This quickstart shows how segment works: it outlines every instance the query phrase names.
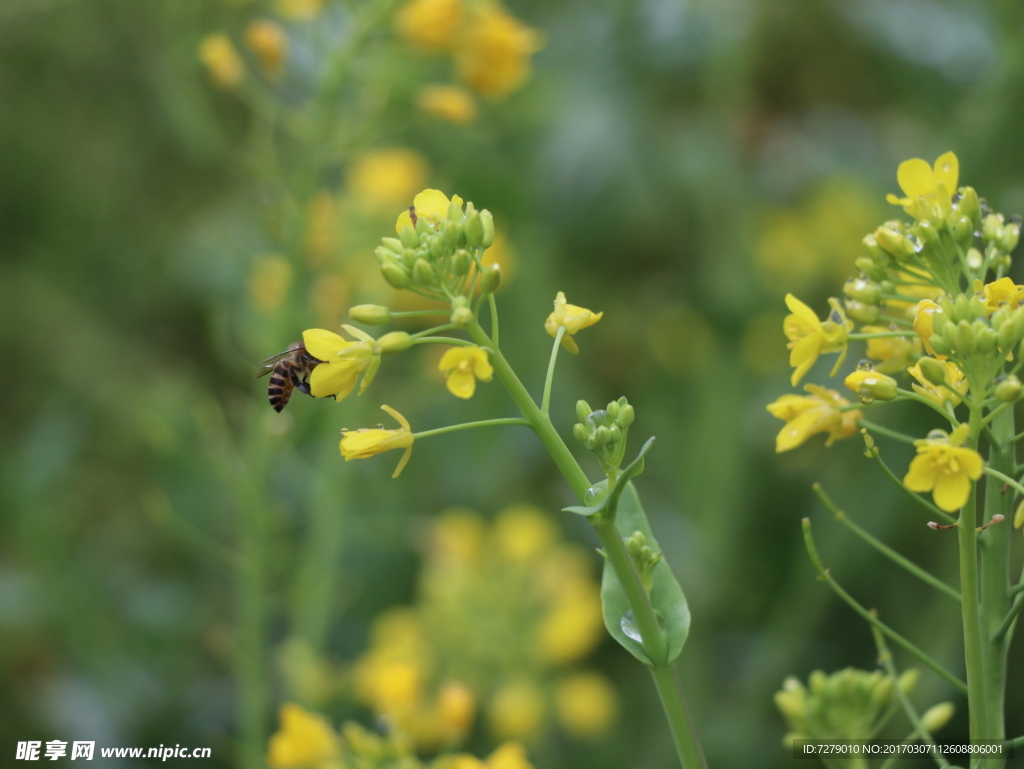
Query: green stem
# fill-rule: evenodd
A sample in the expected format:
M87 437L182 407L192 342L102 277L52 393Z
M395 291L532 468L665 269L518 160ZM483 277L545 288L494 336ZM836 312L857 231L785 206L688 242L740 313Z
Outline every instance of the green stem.
M899 553L883 543L853 521L849 519L845 512L839 509L823 489L819 483L815 483L812 487L815 493L828 510L832 513L835 519L863 540L906 570L956 602L961 603L961 597L956 590L924 570Z
M1024 747L1024 735L1010 740L1007 740L1003 743L1004 747L1010 749L1014 749Z
M889 331L891 332L867 333L852 333L847 335L849 340L866 340L880 338L905 337L912 336L912 333L907 331ZM910 300L915 302L921 300ZM905 299L912 299L908 297Z
M1018 615L1024 603L1024 595L1018 595L1006 616L991 637L992 642L995 643L1003 640L1014 620Z
M913 445L917 439L907 435L876 424L860 418L857 423L861 427L868 430L907 444Z
M988 726L984 655L981 627L977 547L977 501L978 489L974 488L962 510L957 524L960 565L963 624L968 690L969 726L971 739L985 739ZM980 430L981 412L979 408L973 408L970 414L970 448L976 448Z
M955 519L951 516L943 511L920 495L908 489L902 481L898 478L881 458L880 453L876 450L870 455L889 479L909 497L929 511L939 519L948 524L955 523Z
M434 335L436 333L449 330L455 327L450 323L423 330L411 335L414 340Z
M991 477L995 478L1012 487L1024 497L1024 485L1014 479L1008 475L995 469L988 464L983 468L983 472ZM997 489L995 493L999 493ZM990 456L990 463L992 458Z
M418 337L414 337L413 345L424 344L445 344L457 346L473 346L472 342L462 339L450 337L430 336Z
M545 415L549 414L551 392L556 365L562 339L566 331L565 326L560 326L557 331L552 349L546 374L543 394L542 399L541 410Z
M450 316L450 311L442 310L414 310L412 311L390 311L390 316L393 318L397 318L416 317L438 315L445 316Z
M493 293L491 293L487 296L490 309L491 321L491 337L496 348L499 345L499 322L496 301Z
M467 429L482 427L513 425L531 426L531 422L523 418L499 418L497 419L483 420L453 425L420 432L413 433L413 437L417 440L438 435L455 432Z
M683 769L706 769L706 762L674 668L667 660L667 645L648 595L620 533L613 523L597 523L594 527L610 563L620 581L637 625L645 651L653 663L650 670L663 705ZM490 358L496 373L558 467L578 499L582 501L591 483L554 427L548 415L540 409L501 352L477 322L467 329L475 342L492 350Z
M959 426L959 422L951 415L933 401L915 392L902 389L896 390L901 398L913 400L921 403L934 410L948 420L954 428Z
M949 672L940 664L911 642L889 627L866 609L843 589L832 577L821 561L812 537L810 519L804 518L802 522L806 547L812 562L821 580L826 582L835 593L871 625L879 630L964 694L968 691L967 685Z

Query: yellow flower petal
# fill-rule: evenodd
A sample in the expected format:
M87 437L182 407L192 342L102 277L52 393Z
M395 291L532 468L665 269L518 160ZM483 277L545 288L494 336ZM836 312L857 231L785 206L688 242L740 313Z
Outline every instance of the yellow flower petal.
M908 471L903 480L904 484L912 491L923 493L932 490L939 472L939 468L929 456L924 454L919 454L912 461Z
M356 344L345 339L339 335L323 329L310 329L303 332L303 339L306 349L313 357L323 361L331 361L338 360L342 351Z
M465 399L471 398L475 392L476 384L476 379L472 372L455 369L450 372L446 379L446 384L449 391L457 397Z
M915 158L902 162L899 166L897 172L897 180L900 187L907 196L912 199L921 196L925 196L935 188L935 179L932 167L925 161L919 158Z
M940 156L935 162L933 170L933 176L936 184L941 183L945 188L945 192L951 196L957 189L959 170L959 165L957 156L952 152L947 152Z
M936 480L933 492L933 500L939 508L947 512L954 512L962 508L969 498L972 486L971 481L962 473L954 474L940 474Z
M351 392L355 385L361 370L360 364L352 361L322 363L314 368L309 380L311 394L315 397L321 397L336 396L336 401L341 401Z

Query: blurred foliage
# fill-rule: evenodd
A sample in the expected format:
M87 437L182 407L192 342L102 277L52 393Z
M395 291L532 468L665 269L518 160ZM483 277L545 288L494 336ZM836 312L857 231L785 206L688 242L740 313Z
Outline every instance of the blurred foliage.
M798 533L801 515L822 516L809 485L821 479L862 525L940 577L955 581L955 538L932 532L850 440L824 453L809 446L776 458L767 402L786 387L780 286L802 282L801 297L822 308L866 232L882 221L898 161L956 150L964 179L1007 213L1024 210L1024 157L1013 151L1024 111L1024 7L1007 0L775 0L509 1L507 12L536 32L511 35L534 62L520 90L469 101L419 92L423 85L454 85L459 57L412 50L392 28L393 4L179 0L8 0L0 6L0 335L10 364L2 424L0 503L0 739L90 739L102 745L211 745L213 766L258 766L297 662L325 666L313 679L341 689L390 608L413 605L435 567L425 547L438 512L460 504L492 515L510 503L536 504L561 536L594 546L585 524L557 513L570 495L526 431L459 433L420 448L399 482L385 459L346 465L337 454L338 429L378 420L376 403L392 403L423 429L512 408L496 385L481 385L469 404L449 395L431 355L409 354L380 372L372 394L337 405L297 396L282 416L272 413L250 369L313 325L336 326L348 304L392 300L372 261L372 246L421 184L458 193L495 212L507 281L501 291L505 353L536 390L550 349L542 325L557 289L605 315L579 357L563 363L551 413L567 434L577 397L600 403L625 394L636 407L634 434L660 438L647 463L647 512L689 598L694 622L680 666L712 766L786 766L772 695L787 675L875 665L870 630L815 581ZM558 730L529 746L536 767L672 766L675 759L653 689L616 645L603 642L586 661L627 705L605 739L590 743ZM958 670L957 613L827 522L819 542L833 573L865 601L916 634L929 654ZM245 73L239 92L213 86L198 51L210 34L227 35ZM319 104L319 75L351 34L349 8L383 15ZM274 81L273 33L250 31L255 19L275 19L289 44L284 78ZM949 696L941 680L926 674L918 686L923 702ZM354 703L336 697L331 720L372 717ZM528 657L530 638L508 630L504 653ZM470 742L476 755L489 755L498 744L480 728ZM1024 711L1012 701L1009 732L1024 732ZM959 714L944 737L965 734Z

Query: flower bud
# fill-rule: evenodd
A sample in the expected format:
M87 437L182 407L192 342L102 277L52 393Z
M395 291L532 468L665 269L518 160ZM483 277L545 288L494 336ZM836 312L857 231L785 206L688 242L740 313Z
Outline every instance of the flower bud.
M925 712L921 717L921 724L927 732L932 733L939 731L950 721L955 712L955 706L950 702L945 702L934 706Z
M579 422L581 423L585 422L592 412L592 410L588 403L584 400L578 400L576 406L576 415Z
M844 383L850 390L859 395L861 399L870 402L877 400L884 401L894 400L897 396L898 384L895 379L884 374L870 370L857 370L847 376Z
M611 443L618 443L622 438L622 430L617 424L613 424L608 428L611 435Z
M857 322L867 325L874 324L879 318L881 311L877 305L866 303L852 299L846 299L844 303L847 316Z
M629 553L633 558L637 558L640 554L645 545L646 540L642 532L636 530L626 541L626 546Z
M617 420L622 429L628 429L634 420L634 406L627 404L620 408L619 414Z
M998 246L1003 252L1010 252L1015 248L1019 240L1020 228L1020 224L1016 222L1005 224L1002 235L999 239Z
M855 266L863 273L873 280L883 280L886 276L886 272L884 268L869 257L858 257L855 261Z
M384 335L377 340L376 349L382 353L391 354L405 351L411 347L413 342L412 338L407 332L401 331L395 331Z
M946 385L947 373L947 368L942 362L930 357L921 357L918 362L920 372L925 379L932 384L938 386Z
M471 258L468 252L464 249L460 249L453 254L452 265L452 270L457 275L464 275L468 273L471 263Z
M948 356L952 351L952 349L941 335L936 334L929 338L929 343L932 349L937 355Z
M886 677L878 681L871 693L871 702L877 706L881 707L888 703L892 695L892 683L890 678Z
M486 208L480 212L480 217L483 228L483 236L481 244L484 249L488 248L494 243L494 227L493 216Z
M431 237L428 243L428 250L431 257L436 260L440 259L444 256L445 250L443 239L440 235L436 235Z
M442 236L445 244L449 249L453 249L457 247L463 234L461 222L456 222L448 221L443 225Z
M621 406L617 401L611 401L606 408L606 411L613 421L616 419L619 413Z
M973 322L972 327L976 342L976 352L986 354L995 351L997 344L997 337L995 332L980 319Z
M401 259L404 265L408 270L412 270L416 261L424 255L418 248L416 249L407 248L403 250Z
M973 327L966 319L958 321L955 330L955 348L958 354L963 355L969 355L975 352L976 346L976 339Z
M460 222L463 216L462 206L453 198L450 203L447 213L447 220L452 223Z
M400 234L400 241L405 248L416 249L419 245L419 237L415 229L407 225L402 230Z
M380 265L395 261L396 257L396 254L390 250L382 246L377 246L374 251L374 255Z
M1010 352L1017 340L1013 322L1008 318L1003 317L1003 321L998 327L997 333L998 345L1001 350Z
M459 307L454 309L450 319L452 324L459 328L467 328L473 322L473 314L471 309L467 307Z
M494 293L500 285L502 277L499 264L492 264L482 270L481 277L481 291L485 294Z
M960 215L953 224L953 235L956 242L962 245L970 243L973 238L974 228L972 221L967 216Z
M1024 525L1024 499L1018 505L1015 512L1013 520L1013 525L1014 529L1021 529Z
M403 289L408 287L410 283L410 279L408 273L396 262L390 262L385 264L381 268L381 273L387 283L397 289Z
M436 280L436 275L430 264L424 258L418 258L413 267L413 278L416 283L425 286L431 286Z
M868 304L876 304L880 298L881 292L881 286L877 283L866 280L862 278L851 278L846 281L844 285L843 291L846 296L852 299Z
M874 264L884 263L886 259L886 255L880 246L874 233L865 236L862 241L868 256Z
M925 219L917 222L914 231L923 243L927 246L935 246L940 244L941 240L939 233L933 223L929 220Z
M960 191L961 198L957 205L960 212L971 220L973 229L980 229L982 220L981 215L980 202L976 191L971 187L963 187Z
M953 311L952 316L954 321L958 321L973 318L969 303L968 296L961 294L956 297L953 303Z
M403 253L404 247L400 239L390 237L385 237L380 240L383 247L389 250L396 255L400 255Z
M611 433L608 427L601 425L595 431L595 435L596 443L600 446L605 446L612 442L612 438Z
M888 225L884 225L875 230L875 238L881 248L899 261L905 261L920 249L905 234Z
M383 325L387 323L391 320L391 311L385 306L370 304L364 304L350 308L348 313L350 318L358 322L370 325Z
M901 674L897 681L897 685L901 692L908 694L912 693L920 676L920 671L916 668L909 668Z
M986 216L983 221L982 228L983 236L986 243L995 243L1003 236L1003 215L994 213Z
M425 237L430 235L435 231L426 217L418 217L415 227L415 231L418 235L419 242L422 243Z
M484 234L484 226L480 215L477 211L467 214L465 225L465 231L467 243L471 248L478 248L482 245Z
M965 258L969 268L976 271L981 269L984 263L984 258L980 251L976 248L969 248Z
M1014 375L1009 375L1002 381L997 384L995 388L995 395L998 400L1005 403L1011 403L1016 401L1020 398L1022 391L1022 384L1018 377Z
M575 438L582 443L586 443L587 437L587 431L585 425L581 423L576 423L573 428L573 433Z

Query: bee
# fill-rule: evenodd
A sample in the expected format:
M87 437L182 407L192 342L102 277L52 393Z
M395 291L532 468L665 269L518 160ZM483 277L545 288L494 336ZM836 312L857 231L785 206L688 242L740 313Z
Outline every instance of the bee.
M294 389L311 396L309 377L316 365L323 362L310 355L302 342L295 342L284 351L268 358L257 366L255 379L271 374L268 387L268 399L271 406L280 413L289 402Z

